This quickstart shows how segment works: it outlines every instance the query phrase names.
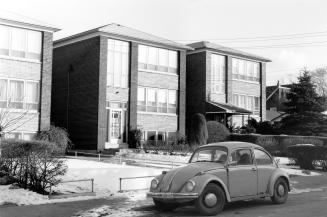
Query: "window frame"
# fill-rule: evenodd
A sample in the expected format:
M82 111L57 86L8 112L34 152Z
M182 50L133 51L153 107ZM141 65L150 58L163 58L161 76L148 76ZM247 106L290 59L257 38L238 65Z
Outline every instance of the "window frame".
M256 165L258 166L273 165L274 165L274 161L272 156L267 152L264 150L258 148L254 148L253 150L253 154L254 158L253 158L255 162ZM255 153L255 151L260 151L264 153L269 157L270 161L270 163L268 164L258 164Z
M244 81L254 83L260 83L260 65L261 63L256 61L245 59L240 58L236 57L232 57L232 79L235 80ZM243 68L243 70L241 70L241 65Z

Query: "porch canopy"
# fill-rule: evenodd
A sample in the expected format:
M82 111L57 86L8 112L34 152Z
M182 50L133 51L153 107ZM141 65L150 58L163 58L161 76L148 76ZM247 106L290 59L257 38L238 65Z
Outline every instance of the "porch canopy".
M223 114L240 115L251 115L252 113L252 111L247 110L243 108L238 107L228 103L225 103L209 102L207 100L206 105L206 113L219 113Z

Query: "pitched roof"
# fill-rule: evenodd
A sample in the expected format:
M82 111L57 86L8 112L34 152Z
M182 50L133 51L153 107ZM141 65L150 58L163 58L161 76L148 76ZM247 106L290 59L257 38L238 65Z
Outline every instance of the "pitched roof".
M118 24L114 23L113 23L93 29L61 39L55 41L55 44L59 44L63 42L66 42L72 39L74 39L91 34L92 33L103 33L109 36L111 36L128 40L136 41L141 42L149 42L156 45L166 46L179 49L186 50L194 50L191 47L166 39L138 30Z
M199 49L208 49L216 51L221 53L233 55L242 57L256 60L264 62L271 62L271 60L264 57L259 56L254 54L252 54L238 50L231 48L227 47L217 44L206 41L199 41L201 42L197 42L189 44L188 45L196 50Z
M44 22L28 17L15 13L7 11L0 10L0 23L10 24L17 25L22 25L28 27L40 29L48 31L52 31L55 32L60 30L60 29L54 26Z
M250 111L246 109L233 105L229 103L221 103L209 101L207 101L206 104L206 112L221 113L238 114L252 114L252 111Z

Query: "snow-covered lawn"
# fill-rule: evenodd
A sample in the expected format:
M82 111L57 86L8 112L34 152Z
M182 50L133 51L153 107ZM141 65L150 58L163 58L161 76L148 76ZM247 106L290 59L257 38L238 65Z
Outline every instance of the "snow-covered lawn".
M67 174L61 179L65 180L94 179L94 191L97 193L95 197L88 196L49 200L47 196L38 194L29 190L21 189L9 189L9 185L0 185L0 205L8 203L14 203L20 205L39 204L82 200L99 197L105 197L110 196L119 190L119 178L122 177L149 176L155 176L161 173L161 169L114 164L105 163L93 161L73 159L67 159L66 163L68 167ZM68 183L60 184L52 190L64 193L72 193L91 192L91 182L74 182L72 183ZM151 178L140 178L142 179L124 180L122 183L122 189L124 190L149 188Z

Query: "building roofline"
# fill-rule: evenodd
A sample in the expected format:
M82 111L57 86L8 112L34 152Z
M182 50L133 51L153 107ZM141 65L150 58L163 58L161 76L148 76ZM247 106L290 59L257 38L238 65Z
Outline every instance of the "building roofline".
M95 37L100 35L128 41L130 41L153 45L166 48L171 48L177 50L193 50L193 48L192 47L169 40L164 39L162 40L163 42L136 37L130 36L132 35L127 35L115 33L105 32L107 31L101 29L109 25L105 25L100 27L89 30L82 32L66 37L54 41L54 47L59 47L74 43L77 41L82 40L86 38L90 38ZM150 35L150 34L137 30L137 31ZM117 25L119 24L115 24L113 25Z
M200 52L206 50L207 50L223 54L237 56L235 57L240 57L248 59L255 60L262 62L273 62L270 59L256 55L245 52L231 48L223 46L213 43L205 41L199 41L201 42L197 42L189 44L187 45L194 48L194 51L189 52L189 54L196 53L197 51Z

